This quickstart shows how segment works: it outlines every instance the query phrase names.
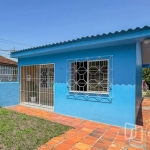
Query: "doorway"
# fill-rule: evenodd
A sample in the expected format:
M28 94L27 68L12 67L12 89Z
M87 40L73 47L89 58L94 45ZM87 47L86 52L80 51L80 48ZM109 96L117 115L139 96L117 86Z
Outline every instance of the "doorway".
M32 105L44 107L49 107L53 108L54 106L54 64L46 64L44 65L39 65L25 66L21 66L20 71L20 91L21 95L20 98L21 103Z

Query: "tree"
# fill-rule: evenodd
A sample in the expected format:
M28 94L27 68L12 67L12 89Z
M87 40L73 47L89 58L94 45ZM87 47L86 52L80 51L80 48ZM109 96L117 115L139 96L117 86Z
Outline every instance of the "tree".
M149 88L150 91L150 68L144 68L143 71L143 78L142 76L143 79L147 84Z

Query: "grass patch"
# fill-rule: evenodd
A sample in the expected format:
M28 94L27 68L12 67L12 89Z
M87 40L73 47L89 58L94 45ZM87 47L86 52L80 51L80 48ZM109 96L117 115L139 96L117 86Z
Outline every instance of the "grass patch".
M149 89L146 93L146 94L150 94L150 90Z
M36 149L48 141L52 138L60 135L64 133L72 127L67 126L56 123L43 119L36 117L30 116L13 111L2 108L0 108L0 149L11 150L32 150Z

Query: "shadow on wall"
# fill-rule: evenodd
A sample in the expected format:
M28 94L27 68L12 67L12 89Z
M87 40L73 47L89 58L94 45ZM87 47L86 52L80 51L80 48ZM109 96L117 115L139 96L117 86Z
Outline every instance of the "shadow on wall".
M143 122L142 109L142 105L141 103L139 110L136 121L136 125L138 125L143 126Z

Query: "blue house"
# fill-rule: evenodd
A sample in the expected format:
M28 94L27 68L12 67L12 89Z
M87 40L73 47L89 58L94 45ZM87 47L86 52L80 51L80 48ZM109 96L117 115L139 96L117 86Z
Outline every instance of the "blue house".
M21 50L12 52L10 57L18 58L20 85L20 103L24 105L35 107L41 107L53 111L57 113L100 122L111 124L119 126L123 126L127 123L135 124L137 115L139 110L142 99L142 67L148 67L150 63L150 59L146 56L150 56L150 50L148 49L150 41L150 27L146 26L142 28L130 29L126 31L123 30L119 32L105 34L87 37L84 37L72 40Z

